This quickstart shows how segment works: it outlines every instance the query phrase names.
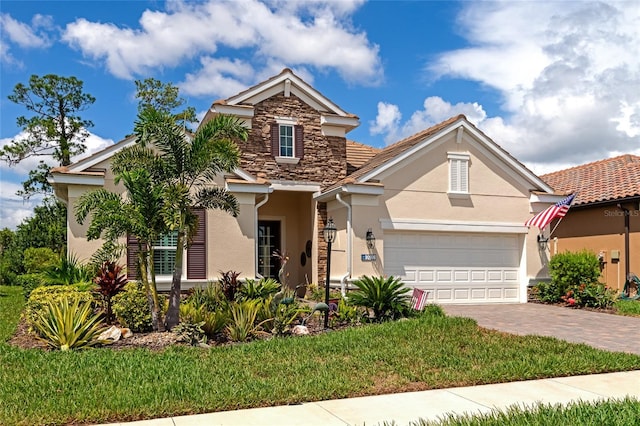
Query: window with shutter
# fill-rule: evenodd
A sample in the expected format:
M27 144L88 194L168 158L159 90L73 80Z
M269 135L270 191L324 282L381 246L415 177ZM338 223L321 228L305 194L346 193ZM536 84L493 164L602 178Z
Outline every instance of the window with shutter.
M304 155L304 141L303 126L296 124L296 120L289 118L278 118L276 122L271 125L271 153L278 163L287 164L297 164Z
M138 254L139 250L138 241L135 236L127 234L127 280L134 280L138 279Z
M448 153L449 167L449 193L458 194L468 194L469 190L469 174L468 174L470 155L465 153Z

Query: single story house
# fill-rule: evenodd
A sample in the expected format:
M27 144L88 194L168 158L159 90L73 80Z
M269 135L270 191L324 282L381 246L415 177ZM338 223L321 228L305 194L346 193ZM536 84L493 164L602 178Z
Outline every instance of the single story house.
M601 260L602 280L608 287L621 291L629 271L640 275L640 157L633 155L621 155L616 157L602 160L543 175L542 179L558 191L577 194L572 206L567 214L558 224L550 239L551 254L566 251L588 250L594 252Z
M281 73L224 100L214 101L202 122L220 113L239 117L250 132L247 142L239 142L241 153L240 167L232 174L220 176L217 183L235 195L241 208L237 218L219 211L202 211L199 232L187 253L183 289L220 277L220 271L239 271L242 277L276 277L280 265L272 252L279 250L287 255L288 286L312 282L323 284L326 276L327 248L321 232L330 217L339 229L331 252L331 284L343 288L362 275L400 276L406 284L430 291L429 299L438 303L526 302L526 289L531 279L546 275L544 260L538 250L535 231L523 226L528 218L560 199L549 184L534 174L460 114L380 150L347 140L347 133L359 125L359 119L321 94L287 68ZM100 187L119 192L110 169L110 157L119 150L136 142L131 137L67 167L53 169L51 181L57 196L68 204L68 250L85 256L93 252L102 242L85 240L86 227L75 222L72 206L85 191ZM157 242L158 281L160 288L168 288L171 261L176 249L169 235Z

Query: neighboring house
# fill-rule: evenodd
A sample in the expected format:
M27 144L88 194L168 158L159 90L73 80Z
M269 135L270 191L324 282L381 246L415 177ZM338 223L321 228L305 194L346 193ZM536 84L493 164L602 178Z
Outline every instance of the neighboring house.
M380 150L345 139L348 132L360 124L358 117L343 110L286 68L279 74L228 99L214 102L203 121L219 113L240 117L250 131L248 141L239 143L242 154L239 168L232 175L220 176L218 182L237 197L241 211L237 218L219 211L202 211L199 232L187 253L183 288L218 278L221 271L236 270L244 277L277 276L280 265L272 254L276 249L288 255L287 284L292 287L309 282L324 283L326 273L327 254L321 231L331 217L339 230L331 254L331 283L345 288L350 281L364 275L394 275L402 278L406 284L429 290L431 302L444 303L525 302L529 279L547 275L537 248L536 235L522 224L530 217L558 200L551 187L502 149L461 115L450 119ZM132 137L67 167L54 169L51 180L57 196L72 206L84 191L103 186L114 191L123 190L114 185L109 159L116 151L136 142ZM88 257L101 243L85 240L86 226L77 225L69 208L68 250ZM174 250L169 234L156 245L159 287L166 289ZM375 247L368 248L366 240L368 231L375 237Z
M571 208L552 234L550 244L552 254L565 251L590 250L601 258L602 280L608 286L619 291L623 289L626 276L630 271L640 275L640 157L632 155L622 155L617 157L594 162L541 176L547 183L558 191L567 193L578 192Z

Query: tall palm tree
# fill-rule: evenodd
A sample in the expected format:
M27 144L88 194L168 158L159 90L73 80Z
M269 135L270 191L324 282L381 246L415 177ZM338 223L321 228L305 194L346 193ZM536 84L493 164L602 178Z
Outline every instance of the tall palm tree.
M157 161L152 151L134 147L118 152L114 158L112 168L116 177L116 183L122 181L126 191L125 197L102 188L87 192L80 197L75 206L75 215L81 225L90 213L93 217L87 231L87 238L91 240L103 237L106 241L104 247L115 247L117 239L128 234L135 236L138 242L138 275L145 288L152 317L153 330L160 330L163 324L155 279L155 269L153 261L153 243L164 229L164 223L161 219L160 211L162 204L162 187L154 183L149 169L153 169L152 164Z
M193 135L188 134L175 120L170 114L149 107L140 113L134 127L134 132L141 147L153 145L157 150L161 165L155 172L156 176L162 187L162 206L160 214L167 230L177 232L177 246L169 300L169 306L164 323L169 330L179 323L179 308L183 267L184 248L197 229L197 217L192 211L197 208L224 210L235 217L239 212L238 203L234 196L215 183L215 178L225 172L231 172L239 165L240 151L234 140L246 140L248 136L246 129L238 119L228 116L219 115L201 126Z

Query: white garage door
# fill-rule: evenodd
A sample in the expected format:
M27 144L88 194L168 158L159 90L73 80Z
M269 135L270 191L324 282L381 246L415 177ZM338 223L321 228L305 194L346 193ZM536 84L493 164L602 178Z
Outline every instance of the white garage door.
M520 236L512 234L431 233L424 232L398 233L386 232L384 238L384 267L386 275L399 277L408 285L429 291L429 301L443 303L519 302L520 293L519 282L519 272L521 252Z

